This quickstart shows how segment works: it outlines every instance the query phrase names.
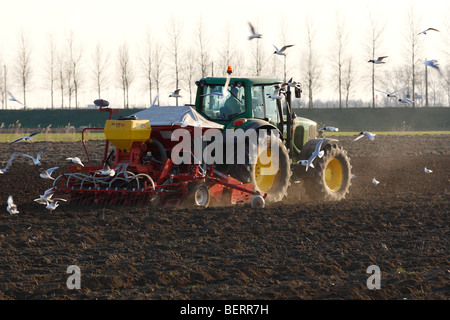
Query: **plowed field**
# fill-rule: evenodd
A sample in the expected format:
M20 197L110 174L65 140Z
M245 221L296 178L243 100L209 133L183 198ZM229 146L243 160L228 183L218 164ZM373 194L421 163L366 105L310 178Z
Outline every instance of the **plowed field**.
M364 139L353 142L351 137L340 137L341 143L348 152L355 176L347 199L339 202L312 202L302 197L301 184L293 185L287 200L262 209L253 209L248 205L243 205L197 209L152 209L148 207L84 207L63 203L52 213L33 200L53 183L39 177L39 168L61 167L56 175L67 168L66 157L77 155L85 159L82 143L22 142L10 146L0 143L0 168L4 167L13 149L35 156L42 147L48 146L43 155L42 166L34 166L27 157L18 156L8 172L0 176L0 299L140 299L157 300L180 299L192 300L201 299L334 299L391 300L414 299L425 300L450 299L450 221L449 217L450 179L450 135L398 136L376 136L375 142ZM70 275L66 272L69 265L77 265L81 271L81 289L70 290L65 283ZM381 273L381 288L370 290L366 285L369 275L367 267L377 265ZM20 214L10 215L6 210L6 198L13 195ZM99 158L103 153L93 141L88 147ZM424 173L424 167L434 170L431 174ZM374 177L380 182L377 186L371 182Z

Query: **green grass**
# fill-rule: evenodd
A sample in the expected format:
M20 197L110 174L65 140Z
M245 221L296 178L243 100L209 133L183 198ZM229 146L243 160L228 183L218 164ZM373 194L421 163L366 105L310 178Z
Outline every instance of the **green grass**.
M82 134L73 132L65 133L67 132L55 133L47 133L43 132L43 133L37 135L33 137L32 141L36 141L37 142L41 141L50 142L80 142L82 138ZM0 143L7 143L24 136L32 132L32 131L24 133L6 133L0 134ZM85 141L92 140L105 140L105 136L103 132L89 132L85 134Z
M446 135L450 134L450 131L378 131L370 131L378 135L397 135L395 136L402 135ZM359 134L359 132L352 132L349 131L345 132L325 132L324 135L331 136L350 136Z
M46 133L44 132L40 134L35 136L32 141L65 142L80 142L82 137L81 133L70 132L52 133ZM394 136L403 135L450 135L450 131L379 131L371 131L378 135L396 135ZM7 143L12 141L16 139L31 133L32 132L18 133L0 133L0 143ZM92 140L105 140L105 136L103 132L86 132L85 135L85 141ZM323 135L332 136L351 136L356 135L360 132L327 132Z

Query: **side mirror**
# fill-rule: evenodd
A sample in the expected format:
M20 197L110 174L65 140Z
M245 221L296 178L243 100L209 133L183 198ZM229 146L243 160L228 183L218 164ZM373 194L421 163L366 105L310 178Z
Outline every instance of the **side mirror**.
M301 92L302 92L301 88L296 86L295 89L295 97L297 98L301 98Z

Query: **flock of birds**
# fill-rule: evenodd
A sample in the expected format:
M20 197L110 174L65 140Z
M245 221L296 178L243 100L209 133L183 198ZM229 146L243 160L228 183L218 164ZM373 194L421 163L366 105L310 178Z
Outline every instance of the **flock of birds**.
M425 60L424 63L427 67L430 67L436 69L442 77L442 73L437 60L435 59L431 59L433 60ZM372 59L368 60L369 63L378 64L382 64L387 63L383 60L389 56L381 56L376 59ZM404 89L404 88L396 90L394 92L380 91L382 90L374 89L377 91L385 94L390 98L394 98L396 97L395 93ZM418 35L422 35L420 34L426 35L428 31L440 32L438 29L430 27L418 33ZM398 102L405 104L411 104L415 101L407 98L399 98Z
M61 198L53 198L54 193L53 188L50 188L33 201L45 205L45 208L51 211L55 210L59 206L60 202L65 202L68 200ZM33 162L33 164L38 166L42 165L41 161L42 155L47 148L47 145L38 152L36 157L14 151L11 155L5 167L0 169L0 176L8 172L16 156L24 156L30 158ZM7 201L7 211L12 215L19 213L17 206L14 202L13 196L9 194ZM54 180L56 179L52 177L52 173L60 167L53 167L46 170L41 169L40 178ZM8 143L10 145L23 141L31 141L35 135L39 134L39 132L35 132ZM69 157L65 159L77 165L84 166L79 157ZM115 171L108 168L104 168L98 171L98 174L105 175L111 175L111 173Z

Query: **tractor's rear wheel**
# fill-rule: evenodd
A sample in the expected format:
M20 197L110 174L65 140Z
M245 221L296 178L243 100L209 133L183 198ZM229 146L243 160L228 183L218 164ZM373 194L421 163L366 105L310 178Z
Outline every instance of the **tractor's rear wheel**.
M290 184L291 168L291 161L289 157L288 151L284 143L278 138L277 142L272 147L269 136L266 146L258 150L258 154L252 162L245 164L231 165L229 171L230 175L245 183L252 183L255 191L259 192L263 195L267 193L266 202L277 202L282 200L287 194L287 190ZM278 152L276 152L274 148L278 148ZM249 152L247 147L246 153Z
M332 143L327 145L324 149L324 154L322 158L316 158L314 162L314 167L315 175L311 178L304 179L304 188L309 198L313 200L323 200L338 201L344 199L349 192L349 188L351 184L351 167L350 160L345 150L336 144Z

